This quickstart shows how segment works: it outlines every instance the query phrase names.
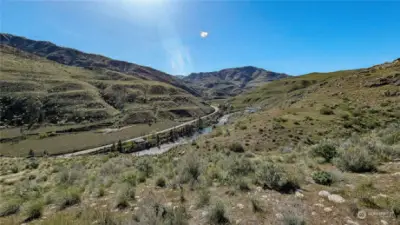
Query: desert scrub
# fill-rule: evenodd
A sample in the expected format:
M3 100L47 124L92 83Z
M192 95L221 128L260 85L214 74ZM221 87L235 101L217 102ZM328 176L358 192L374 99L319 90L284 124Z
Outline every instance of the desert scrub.
M81 201L81 192L78 188L72 187L71 188L63 189L59 190L53 194L52 198L50 201L54 202L57 206L59 210L62 210L66 208L80 203Z
M44 204L41 200L37 200L37 199L26 203L25 205L24 203L23 210L24 222L28 222L41 217L42 215Z
M218 202L214 205L213 205L209 211L208 216L208 221L209 223L214 225L223 224L229 224L229 220L225 214L226 214L226 212L224 204L222 202Z
M193 186L194 183L199 181L199 178L202 172L202 165L200 160L200 157L196 154L192 152L191 152L183 158L181 162L181 166L179 176L179 182L182 183L186 183L190 182Z
M138 158L135 164L136 169L142 173L147 177L150 177L153 172L153 167L151 165L150 159L146 157L142 157Z
M261 165L258 170L256 175L257 179L257 182L262 185L265 189L270 189L278 191L284 193L291 193L295 191L295 190L299 188L299 185L297 181L291 176L281 167L271 162L266 162Z
M312 177L314 181L318 184L325 185L331 185L333 181L333 177L331 173L324 171L316 171L312 173Z
M337 156L337 154L336 147L330 142L326 140L322 141L316 145L311 148L311 152L312 156L317 157L322 157L326 162L330 162L333 158Z
M254 169L253 165L249 159L244 157L234 157L234 159L230 161L228 172L229 176L233 177L242 176L246 176L250 174L254 173L255 169Z
M159 187L164 188L166 185L166 181L164 177L159 177L157 178L155 183L157 187Z
M320 114L325 115L333 115L334 113L332 109L326 106L322 107L320 110Z
M115 200L114 206L119 209L123 209L124 208L129 207L129 201L131 201L135 199L135 189L132 187L131 187L125 183L125 184L118 185L116 189L117 189L117 194Z
M23 201L21 199L17 198L10 198L12 199L4 200L4 198L0 204L0 217L8 216L17 213L20 209L21 205Z
M133 187L136 186L136 180L137 178L135 173L133 172L126 172L121 175L121 181L124 183L126 183Z
M356 172L356 173L369 172L373 172L377 170L377 159L366 149L359 146L354 146L347 149L342 149L339 154L338 158L335 158L335 165L340 169L343 171Z
M262 205L261 201L260 201L254 197L251 197L250 200L252 211L255 212L253 213L264 212L264 209Z
M200 194L198 194L197 207L200 208L205 206L209 204L210 200L211 197L210 192L207 188L205 188L201 189L198 193Z
M234 143L232 143L229 147L230 150L234 152L241 153L245 151L243 147L240 143L236 142Z

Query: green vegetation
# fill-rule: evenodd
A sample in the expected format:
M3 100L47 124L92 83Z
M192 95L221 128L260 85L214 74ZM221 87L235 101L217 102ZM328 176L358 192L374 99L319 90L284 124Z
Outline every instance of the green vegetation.
M312 177L314 181L318 184L325 185L331 185L333 181L333 176L329 172L323 171L317 171L313 173L312 172Z
M222 202L218 202L213 205L214 206L210 209L208 221L209 223L214 225L223 224L227 224L229 223L229 219L226 217L225 213L225 207L223 203Z

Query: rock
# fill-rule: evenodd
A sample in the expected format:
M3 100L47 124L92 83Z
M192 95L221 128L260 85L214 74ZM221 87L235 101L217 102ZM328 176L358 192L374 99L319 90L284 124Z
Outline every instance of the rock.
M134 211L135 211L139 210L139 207L134 207Z
M238 203L237 206L239 209L243 209L244 207L244 205L240 203Z
M195 209L194 208L195 206L194 205L190 205L189 210Z
M382 225L388 225L388 222L384 220L382 220L380 221Z
M297 198L301 198L300 199L304 197L304 194L300 193L302 192L296 191L295 194L296 199Z
M236 219L236 224L240 224L241 220L242 219L238 219L237 221Z
M315 205L315 206L323 208L321 207L324 207L324 205L320 203L317 203L313 205Z
M400 176L400 172L396 172L391 175L395 176Z
M331 212L333 209L330 207L325 207L324 210L326 212Z
M330 195L328 196L328 200L336 203L344 203L345 201L345 199L339 195L335 194Z
M166 206L171 207L172 206L172 202L168 202L166 205Z
M208 212L206 211L204 211L201 213L202 217L206 217L208 214Z
M257 192L261 192L262 191L262 187L258 186L257 185L256 190Z
M311 214L312 216L316 216L317 214L314 210Z
M346 223L349 225L359 225L359 223L357 222L355 222L351 220L347 220Z
M283 214L279 213L276 213L275 215L278 220L282 220L283 218Z
M262 195L261 197L264 199L268 199L268 195Z
M322 197L327 197L331 194L327 191L323 190L319 192L318 195Z

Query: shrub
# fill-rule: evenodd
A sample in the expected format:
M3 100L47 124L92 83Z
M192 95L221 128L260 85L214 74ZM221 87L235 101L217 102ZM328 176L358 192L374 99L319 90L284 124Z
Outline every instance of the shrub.
M234 152L241 153L245 151L243 147L240 143L236 142L234 143L232 143L229 147L230 150Z
M160 177L156 179L156 186L164 188L166 185L166 181L164 177Z
M71 169L63 168L56 176L57 183L60 185L65 185L70 186L74 184L81 176L81 172L75 169Z
M62 190L55 194L54 199L55 197L54 201L60 211L66 208L80 203L81 201L81 194L79 189L75 188L70 188Z
M121 181L130 185L131 186L136 186L136 174L132 172L125 172L127 173L123 173L121 177Z
M210 210L208 216L209 216L208 219L209 223L214 225L221 224L227 224L229 223L229 219L226 217L225 213L225 207L222 202L217 202Z
M336 166L342 170L345 171L356 172L371 172L376 171L377 163L377 162L374 156L370 154L368 150L364 148L357 146L352 147L346 150L342 150L339 155L339 156L335 161Z
M250 188L248 182L244 179L239 179L237 183L238 189L242 191L250 191Z
M301 211L304 210L303 206L297 203L294 203L294 204L287 207L285 209L283 213L283 224L286 225L305 225L306 223L304 219L304 212Z
M26 166L27 169L37 169L39 165L39 162L35 160L30 160L28 164Z
M271 189L281 192L285 193L289 193L294 192L297 188L298 190L299 186L296 180L291 177L288 176L287 172L286 172L280 167L275 164L267 162L267 163L262 164L259 169L257 175L257 182L261 184L264 188Z
M396 200L398 201L394 201L392 204L392 208L391 206L394 215L396 218L400 218L400 200Z
M312 175L313 180L318 184L325 185L331 185L333 181L333 177L331 173L324 171L315 171L317 172L313 172Z
M332 109L328 107L324 106L324 107L320 109L320 113L323 115L333 115L334 113Z
M196 154L192 153L188 154L186 157L182 159L183 163L181 168L180 175L179 179L180 183L185 183L189 182L193 183L198 181L198 179L201 174L201 165L199 159L199 158Z
M399 143L400 143L400 131L394 131L394 132L387 135L382 138L382 142L388 145L393 145Z
M208 189L204 188L205 189L200 190L198 198L197 207L201 208L202 207L209 204L211 196L210 195L210 191Z
M23 211L24 217L25 217L24 222L28 222L41 217L44 205L42 201L34 200L30 202L29 202L23 207Z
M149 159L147 158L145 158L141 157L143 158L138 158L138 159L135 164L136 168L141 172L147 177L148 177L152 174L153 170L153 167L152 167Z
M19 167L15 165L12 165L11 168L11 172L14 173L18 173L19 171Z
M240 176L244 176L254 172L254 168L252 164L249 159L242 157L238 158L234 158L229 165L228 172L230 176L235 177Z
M145 182L147 177L145 173L141 172L138 174L137 182L138 181L140 183L144 183Z
M118 190L117 195L115 201L115 207L121 209L125 208L129 206L129 201L134 200L135 198L135 189L126 184L122 184L122 185L118 187Z
M0 206L0 217L2 217L10 215L17 213L20 209L21 203L22 205L22 200L17 198L13 198L15 199L10 199L6 201L2 201L1 205Z
M252 207L252 211L256 213L257 212L263 212L264 210L262 206L260 201L257 199L253 197L253 198L250 199L251 205Z
M320 157L324 158L326 162L330 162L337 154L336 147L332 144L325 141L324 141L315 146L311 149L311 152L314 157Z

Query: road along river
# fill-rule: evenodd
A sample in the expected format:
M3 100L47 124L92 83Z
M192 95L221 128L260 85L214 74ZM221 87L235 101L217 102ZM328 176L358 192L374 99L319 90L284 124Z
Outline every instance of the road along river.
M105 145L94 148L84 150L71 153L63 154L64 155L59 155L56 157L70 157L74 156L92 154L101 151L105 148L109 148L114 144L107 144L109 145ZM199 119L194 119L196 120L189 121L173 127L154 133L156 134L160 134L165 133L177 128L183 127L187 125L196 123ZM136 141L142 139L149 137L155 134L148 134L150 135L146 135L138 137L137 137L123 141L121 142L123 143ZM214 108L214 112L211 113L205 116L201 117L201 119L206 119L214 115L219 112L219 108L215 106L211 106ZM186 140L182 138L183 139L180 139L176 142L163 144L158 147L154 147L158 149L158 148L162 149L162 146L167 145L167 146L172 145L173 146L168 148L168 150L171 148L175 146L177 146L172 144L182 141L180 140ZM150 149L139 151L141 152L136 152L133 154L137 154L144 151L147 151L154 148L150 148ZM207 128L211 131L212 128L208 127ZM200 135L198 133L192 136L192 137L196 135ZM164 152L167 151L167 150L162 151ZM154 149L153 151L150 152L154 152Z

